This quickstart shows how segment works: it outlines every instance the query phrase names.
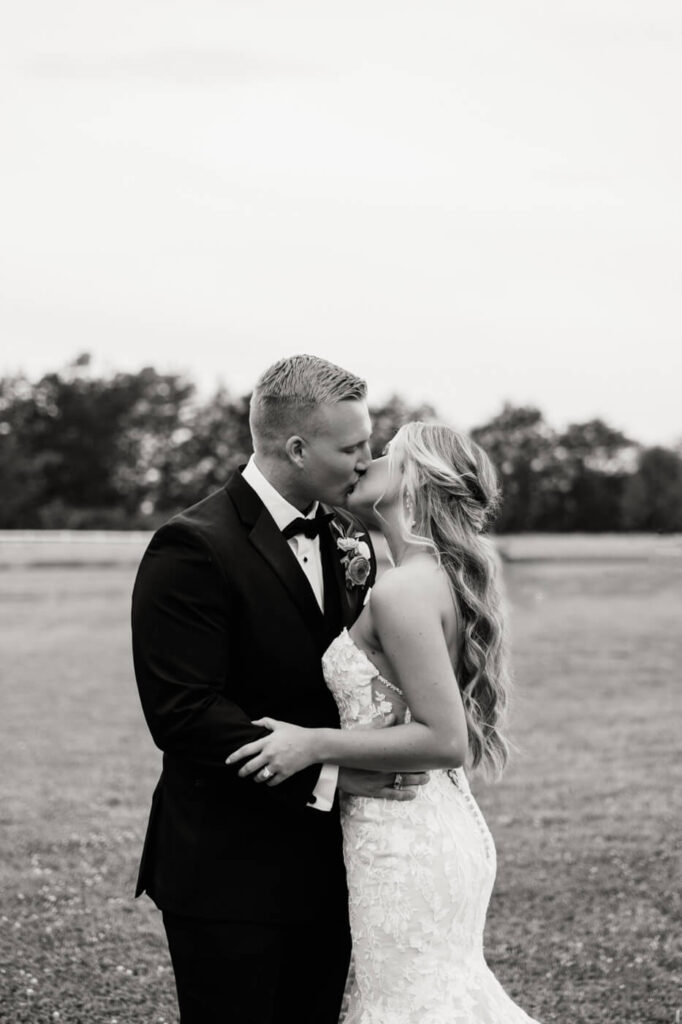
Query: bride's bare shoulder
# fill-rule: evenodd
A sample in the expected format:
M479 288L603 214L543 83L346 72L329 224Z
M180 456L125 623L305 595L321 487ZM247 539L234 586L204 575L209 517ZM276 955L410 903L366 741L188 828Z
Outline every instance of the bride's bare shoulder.
M385 570L375 585L372 591L371 603L375 612L384 613L418 614L419 619L425 614L441 616L445 605L452 602L445 572L428 556L411 559L402 565Z

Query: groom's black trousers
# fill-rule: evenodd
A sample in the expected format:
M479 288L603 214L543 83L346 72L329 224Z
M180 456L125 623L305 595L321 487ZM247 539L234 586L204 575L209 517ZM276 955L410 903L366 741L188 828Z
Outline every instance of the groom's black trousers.
M291 1024L337 1024L350 955L350 937L345 914L325 913L321 912L313 922L290 924L265 924L188 918L164 912L163 918L176 980L181 1024Z

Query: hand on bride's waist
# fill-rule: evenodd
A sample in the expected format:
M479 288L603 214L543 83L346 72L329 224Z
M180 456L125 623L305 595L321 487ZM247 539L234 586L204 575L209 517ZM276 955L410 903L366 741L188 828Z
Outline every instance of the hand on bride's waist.
M417 795L419 787L428 784L430 776L428 772L399 773L390 773L348 768L340 768L338 777L337 788L342 792L348 795L390 800L395 801L409 801L414 799Z
M268 735L243 746L231 754L226 761L228 765L243 761L238 773L240 777L255 776L255 781L274 786L310 765L321 762L317 741L320 730L301 727L266 717L252 723L271 730ZM415 797L417 787L428 782L428 773L416 772L399 774L356 769L340 768L338 789L349 794L393 800L409 800ZM395 715L389 714L382 717L368 728L385 728L395 723Z
M234 751L226 760L226 764L230 765L240 761L245 761L237 773L241 778L255 774L255 782L265 782L270 786L277 785L292 775L319 761L315 748L316 730L265 717L252 723L272 731L269 734Z
M312 764L320 763L324 760L320 755L318 741L323 730L298 726L268 717L264 717L251 723L270 730L270 734L244 745L232 753L226 760L227 766L243 760L238 775L242 778L255 775L255 782L264 782L270 786L276 785ZM367 728L382 728L395 724L394 714L386 714ZM360 772L361 776L373 773Z

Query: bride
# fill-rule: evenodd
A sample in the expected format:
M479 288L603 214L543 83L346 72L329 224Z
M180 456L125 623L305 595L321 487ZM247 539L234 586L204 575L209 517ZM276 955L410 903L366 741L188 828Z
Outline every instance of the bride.
M386 539L395 565L382 575L356 624L335 639L323 657L324 675L340 710L341 730L303 728L267 718L259 720L272 734L238 750L229 760L248 758L240 774L270 770L268 785L275 785L312 763L333 763L353 768L397 771L395 786L401 786L401 774L430 769L429 784L417 788L413 799L397 802L342 795L344 853L348 881L354 969L348 988L343 1024L533 1024L531 1018L509 998L486 964L482 948L485 917L497 865L493 839L470 790L463 766L501 773L509 751L501 728L508 690L500 601L490 541L481 534L499 498L495 473L484 451L468 438L443 425L413 422L400 429L383 457L374 461L350 498L351 509L374 517Z

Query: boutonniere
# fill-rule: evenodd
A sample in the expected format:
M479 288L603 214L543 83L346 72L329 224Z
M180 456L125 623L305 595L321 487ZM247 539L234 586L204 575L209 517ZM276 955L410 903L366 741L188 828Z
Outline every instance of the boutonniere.
M347 590L357 586L362 586L367 582L371 569L371 553L369 545L362 538L363 534L356 534L351 524L344 528L334 520L333 525L338 534L336 541L337 548L343 555L341 562L345 570L345 578Z

